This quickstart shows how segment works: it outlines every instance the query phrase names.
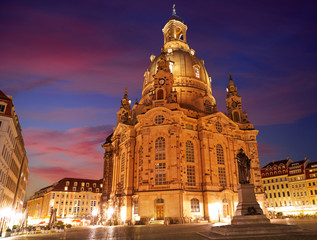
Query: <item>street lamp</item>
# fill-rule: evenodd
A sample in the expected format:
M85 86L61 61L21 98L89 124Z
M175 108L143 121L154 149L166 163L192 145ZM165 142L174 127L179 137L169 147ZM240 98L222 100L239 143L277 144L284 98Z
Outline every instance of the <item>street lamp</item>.
M93 220L93 226L95 223L95 218L97 215L98 212L95 207L92 212Z

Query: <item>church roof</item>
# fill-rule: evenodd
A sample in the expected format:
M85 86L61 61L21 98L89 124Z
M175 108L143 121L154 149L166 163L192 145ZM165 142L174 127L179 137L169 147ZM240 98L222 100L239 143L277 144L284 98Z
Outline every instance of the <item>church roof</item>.
M170 20L176 20L181 22L184 23L182 18L177 15L176 12L175 7L175 3L173 6L173 12L169 19Z
M177 15L176 14L172 14L169 19L170 20L176 20L181 22L184 23L183 19Z

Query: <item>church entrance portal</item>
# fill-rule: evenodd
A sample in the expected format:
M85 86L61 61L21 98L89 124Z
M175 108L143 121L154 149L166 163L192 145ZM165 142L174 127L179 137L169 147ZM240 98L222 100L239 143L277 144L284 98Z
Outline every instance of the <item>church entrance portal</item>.
M163 220L164 218L164 200L162 199L157 199L156 202L156 207L155 205L156 213L156 220Z

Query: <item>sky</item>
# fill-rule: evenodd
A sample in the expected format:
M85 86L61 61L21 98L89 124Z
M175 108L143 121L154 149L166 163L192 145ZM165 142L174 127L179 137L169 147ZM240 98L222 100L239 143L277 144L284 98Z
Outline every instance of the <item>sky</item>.
M176 3L176 11L188 27L187 36L188 45L196 51L196 56L204 60L207 71L212 79L212 90L220 111L226 112L225 101L229 73L231 74L241 96L243 109L247 111L249 119L259 131L258 138L260 165L264 166L272 160L280 160L290 157L294 162L306 158L317 162L316 138L317 134L317 31L317 1L263 0L190 1L186 0L135 1L59 0L21 1L9 0L0 2L0 89L13 98L21 126L29 162L30 176L28 186L28 195L65 177L102 178L103 164L103 150L101 146L116 124L116 112L120 107L120 101L124 93L124 88L128 87L130 100L140 99L144 73L149 65L151 54L158 55L163 44L162 29L172 13L172 5Z

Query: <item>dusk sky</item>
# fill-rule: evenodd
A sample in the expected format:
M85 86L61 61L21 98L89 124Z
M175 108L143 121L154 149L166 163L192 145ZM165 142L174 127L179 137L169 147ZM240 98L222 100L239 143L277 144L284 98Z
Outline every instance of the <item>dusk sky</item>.
M143 75L150 63L150 54L159 55L163 42L162 29L172 13L172 4L176 3L176 11L188 27L187 38L189 46L195 50L198 57L204 60L207 71L212 78L212 90L220 111L225 112L225 99L229 73L231 73L242 99L242 106L248 113L249 119L259 131L258 140L261 167L273 160L280 160L289 157L295 162L306 158L317 162L317 78L317 1L266 0L190 1L69 1L32 1L1 1L0 8L0 88L6 95L12 95L21 124L29 162L30 173L28 195L65 177L102 178L103 164L103 150L100 146L116 124L116 114L126 86L129 90L129 96L132 101L141 97Z

